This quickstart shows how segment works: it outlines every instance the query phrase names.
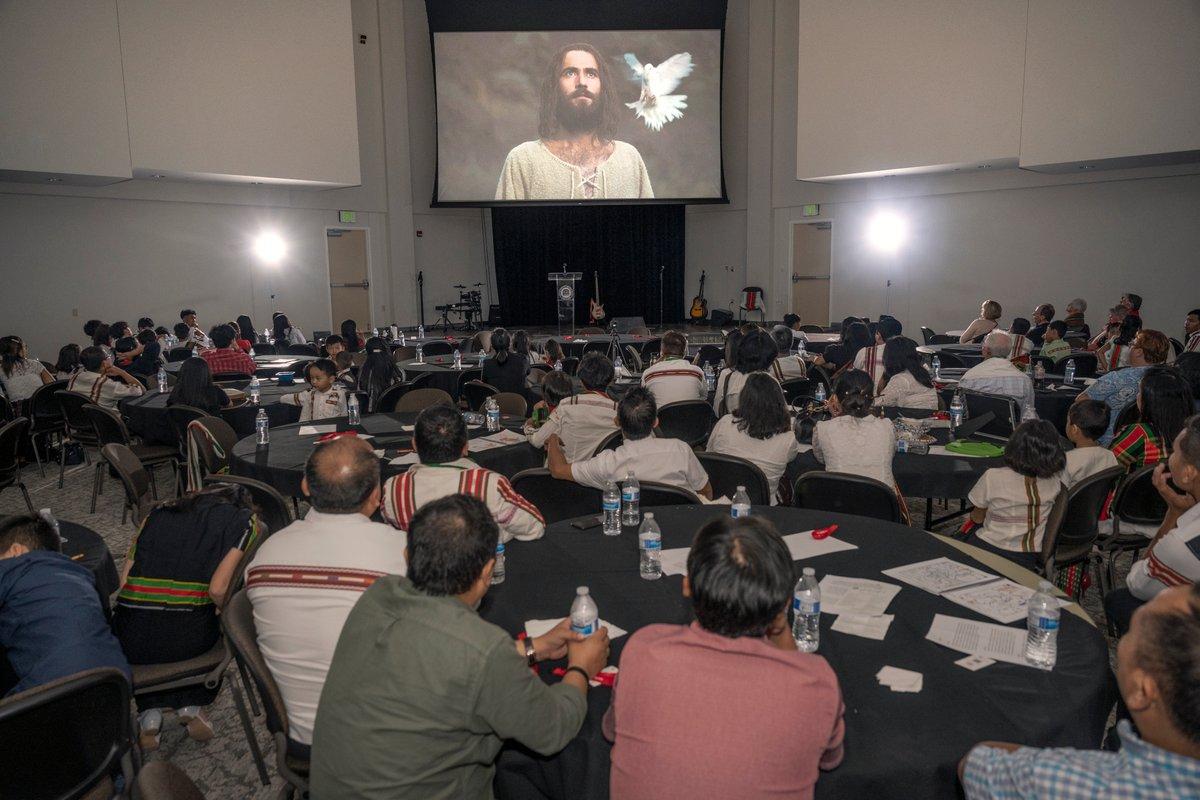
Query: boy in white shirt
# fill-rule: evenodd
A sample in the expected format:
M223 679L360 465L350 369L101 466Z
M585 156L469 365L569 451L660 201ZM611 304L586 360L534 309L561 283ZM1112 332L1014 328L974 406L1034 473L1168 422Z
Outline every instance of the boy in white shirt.
M1116 456L1107 448L1099 444L1099 439L1106 433L1110 412L1108 404L1100 400L1084 399L1076 402L1069 410L1066 430L1067 438L1076 446L1065 454L1066 466L1062 475L1064 485L1069 488L1089 477L1111 467L1120 466Z
M333 384L338 371L331 359L317 359L309 364L304 373L311 388L281 397L280 402L301 407L300 421L304 422L346 416L346 391Z

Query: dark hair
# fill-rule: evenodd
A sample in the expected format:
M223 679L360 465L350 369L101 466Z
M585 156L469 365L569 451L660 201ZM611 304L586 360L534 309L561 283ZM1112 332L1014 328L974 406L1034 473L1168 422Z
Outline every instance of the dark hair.
M373 409L376 402L381 394L392 385L403 380L403 374L392 359L389 348L381 337L370 337L365 344L366 358L359 371L358 382L358 389L367 393L369 397L369 408ZM344 351L337 356L345 355L350 358L348 351Z
M138 344L137 340L133 337L129 336L118 339L114 345L114 352L122 354L130 352L136 349Z
M454 461L462 457L462 452L468 440L467 428L460 412L455 409L444 406L432 406L421 411L416 420L414 428L414 443L421 463L438 464Z
M737 352L736 371L745 374L765 370L770 367L777 355L776 346L770 335L760 329L756 329L751 331L742 338L738 345Z
M740 330L735 329L728 334L725 338L724 349L724 359L726 367L732 370L737 362L737 356L740 344L744 336Z
M735 420L737 429L755 439L763 440L792 430L792 422L781 386L773 377L766 373L758 372L748 376L739 394L738 407L732 412Z
M151 328L146 328L141 330L140 330L136 337L137 342L147 345L157 342L157 333Z
M24 346L20 337L14 336L6 336L0 339L0 367L6 375L11 375L13 369L19 363L23 361L22 351Z
M78 344L70 343L60 348L58 359L54 367L55 373L73 373L81 367L80 358L80 348Z
M1089 440L1099 440L1107 431L1111 410L1107 402L1091 399L1083 399L1073 403L1068 412L1068 424L1074 424Z
M491 334L491 346L496 356L494 356L496 363L503 364L508 360L510 354L511 338L506 329L499 327L493 330Z
M332 359L339 373L353 366L353 355L344 350L334 355Z
M1139 421L1153 430L1162 439L1164 448L1170 451L1175 438L1183 427L1184 421L1194 413L1193 396L1189 384L1173 367L1155 366L1148 369L1142 376L1139 387L1140 405Z
M346 345L346 340L339 334L329 334L323 341L323 346L327 352L330 345Z
M215 347L223 349L228 348L233 344L236 338L236 332L232 327L223 324L215 326L211 331L209 335Z
M794 339L792 330L785 325L781 324L773 327L769 333L776 347L777 352L779 356L785 356L790 353Z
M499 529L490 511L482 501L464 494L454 494L427 503L419 509L410 522L407 538L407 576L417 590L433 596L451 596L464 593L480 578L487 563L494 558L499 541Z
M316 369L331 377L336 376L338 370L336 365L330 358L318 358L307 363L304 368L304 375L306 380L310 380L309 376L312 370Z
M9 517L0 524L0 553L8 551L14 544L22 544L31 551L61 552L61 543L52 526L44 519L38 515L25 514Z
M362 349L359 344L359 338L355 321L351 319L347 319L342 322L340 326L340 333L345 342L346 349L350 352L354 353Z
M685 355L687 351L687 340L684 334L677 331L671 330L662 335L660 346L660 351L663 356L670 356L681 357Z
M847 363L853 363L858 352L862 349L870 346L873 342L867 325L858 320L850 324L844 335L844 346L847 350Z
M1046 318L1048 322L1054 318L1056 311L1055 307L1049 303L1043 303L1038 306L1036 310L1038 314Z
M843 411L848 416L859 418L865 417L869 414L873 401L873 386L869 374L862 370L854 369L849 369L840 376L834 385L834 393L837 397Z
M196 311L193 309L184 309L180 311L180 318L182 322L187 316L196 315Z
M95 328L93 335L93 344L97 346L109 346L112 342L112 335L110 326L106 324L102 323Z
M1142 296L1127 291L1124 296L1128 299L1130 307L1134 310L1140 310L1143 302Z
M284 345L288 344L288 331L291 326L286 314L278 313L273 318L273 340L276 345Z
M1057 474L1065 467L1065 454L1060 441L1058 433L1052 424L1045 420L1033 419L1024 421L1016 428L1006 444L1004 455L1005 464L1020 475L1027 477L1048 478Z
M1128 315L1121 321L1118 335L1115 341L1116 344L1127 345L1131 344L1137 333L1141 331L1143 322L1139 316L1133 315Z
M1200 398L1200 352L1185 352L1176 358L1175 367L1179 373L1188 383L1192 391L1194 401Z
M531 349L530 338L528 332L524 330L518 330L512 334L512 351L517 354L524 356L528 363Z
M154 330L155 336L167 336L170 332L166 327L162 326L157 326Z
M154 323L152 319L148 317L143 317L138 319L137 326L140 331L146 329L154 329Z
M548 406L557 406L565 399L574 395L574 384L570 377L564 371L550 370L541 382L543 398Z
M187 341L189 334L189 327L184 323L180 322L175 324L173 327L173 333L180 341L182 343Z
M107 359L107 354L99 347L94 345L84 348L80 353L80 362L85 370L97 373Z
M618 404L617 415L623 439L629 441L644 439L651 435L656 419L657 405L653 395L644 387L636 387L628 392Z
M1196 308L1188 312L1186 316L1195 316L1200 318L1200 308Z
M130 330L130 334L133 335L126 320L120 320L109 324L109 327L111 336L115 339L124 338L126 330Z
M253 343L257 340L257 334L252 321L248 315L239 315L236 320L240 338Z
M881 339L885 342L901 334L903 330L902 324L896 318L886 315L882 315L877 324L877 331Z
M358 510L380 483L380 465L370 446L352 437L340 437L327 442L317 444L306 460L304 470L311 504L319 513L351 513ZM331 464L336 458L338 463Z
M558 138L563 131L558 115L562 97L559 85L563 59L568 52L581 51L590 53L596 61L601 87L600 93L593 99L596 108L595 129L595 138L601 142L607 143L613 140L621 118L622 105L618 96L618 82L609 66L607 59L591 44L577 43L560 48L549 60L540 91L538 135L540 139L547 140Z
M1020 317L1013 318L1013 320L1009 330L1010 333L1016 335L1024 335L1028 333L1031 328L1031 323L1028 319Z
M1061 339L1066 336L1067 326L1064 320L1054 320L1048 324L1047 328L1056 331Z
M789 329L794 325L801 322L801 317L798 315L793 313L789 313L784 315L782 322Z
M556 340L551 338L546 341L543 347L544 352L546 356L554 361L561 360L564 356L561 346Z
M859 317L851 316L847 316L841 321L840 330L840 340L844 343L847 341L849 333L849 329L852 324L863 322Z
M692 605L697 620L704 629L731 638L744 636L761 637L766 635L771 624L789 604L794 582L792 558L777 529L763 517L718 517L705 525L696 533L687 558L687 572L692 591Z
M1148 609L1139 613L1139 621L1144 628L1138 639L1139 645L1135 657L1139 665L1153 676L1163 699L1163 706L1173 726L1193 744L1200 743L1200 583L1194 583L1187 589L1186 611L1169 610L1156 613Z
M102 324L102 321L97 319L90 319L83 325L83 331L89 339L93 337L96 329L98 327Z
M214 389L216 389L208 363L202 358L189 358L182 361L177 375L177 379L168 398L168 405L186 405L205 410L213 414L219 413L219 405L214 404Z
M924 366L923 360L917 349L916 342L904 336L897 336L888 340L884 346L883 353L884 374L882 383L884 386L894 377L906 371L921 385L933 389L933 381L928 371Z
M1180 441L1179 451L1184 460L1195 468L1200 469L1200 414L1196 414L1189 417L1185 422L1182 439Z
M601 391L607 388L614 378L615 374L612 362L601 353L592 351L584 354L576 370L576 376L586 389L593 391ZM495 342L495 337L493 333L493 345Z

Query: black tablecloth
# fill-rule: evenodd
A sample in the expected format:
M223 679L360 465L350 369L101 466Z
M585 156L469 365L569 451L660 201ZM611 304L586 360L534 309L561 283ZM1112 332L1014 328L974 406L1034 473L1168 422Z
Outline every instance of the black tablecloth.
M255 421L259 408L266 408L270 426L274 427L296 422L300 415L300 407L279 402L281 397L307 388L303 381L291 386L281 386L270 379L261 381L261 399L258 407L246 401L234 407L222 409L220 416L231 425L239 437L250 436L255 432ZM140 437L147 444L175 445L176 441L167 412L166 401L169 393L148 392L141 397L123 399L118 407L127 420L130 431ZM249 380L222 383L221 385L246 391Z
M953 664L964 655L924 640L935 613L988 621L968 609L906 584L887 610L896 616L883 642L830 631L833 617L822 616L820 652L838 675L846 707L846 760L834 771L820 775L817 798L957 798L956 763L974 743L989 739L1048 746L1097 747L1113 700L1107 645L1098 630L1069 612L1062 615L1057 666L1051 673L1000 662L973 673ZM567 616L576 585L588 585L603 618L632 632L650 623L688 623L692 618L689 604L682 596L680 575L647 582L639 577L636 532L626 528L619 537L604 537L597 528L581 532L562 522L549 526L543 540L508 544L505 583L491 589L481 608L482 616L515 635L527 620ZM591 689L585 726L561 753L546 759L512 744L501 753L495 787L498 798L608 798L610 747L601 734L601 719L611 699L611 689ZM928 534L882 521L828 513L754 506L753 513L773 520L783 535L838 523L837 536L859 547L807 561L819 573L884 580L881 570L941 556L979 566L970 558ZM663 530L663 548L686 547L705 520L729 514L727 506L653 508ZM877 683L875 673L885 665L922 672L925 686L920 693L894 693ZM618 664L628 636L613 640L611 663ZM733 737L738 733L732 728L711 735Z
M305 462L319 436L299 436L301 424L294 424L271 430L269 446L258 448L252 435L237 442L231 459L233 473L257 479L273 486L285 496L302 496L300 487ZM351 427L345 417L321 420L302 425L336 425L339 431L354 430L374 436L369 441L374 449L386 451L381 463L382 478L406 472L408 465L391 466L388 462L398 455L398 451L412 448L412 433L401 430L401 425L413 425L417 413L366 414L358 427ZM525 469L544 466L544 452L523 442L468 454L471 459L480 465L509 477ZM501 420L504 428L519 431L525 420L504 415ZM470 439L489 435L484 425L469 428Z
M62 551L92 572L96 582L98 592L106 601L119 587L119 576L114 559L107 545L99 534L79 524L60 520L59 524L60 534L63 538Z
M941 354L945 353L957 357L968 368L983 362L982 347L978 344L942 344L940 345L923 345L918 347L918 351L925 355Z
M415 358L400 362L399 366L404 370L406 379L410 381L421 374L431 374L432 378L424 386L431 388L437 388L446 392L457 402L460 395L459 388L465 371L474 370L473 379L480 379L480 362L476 356L463 353L462 369L454 369L452 355L426 357L423 363L418 363Z
M1080 382L1070 385L1062 385L1062 378L1047 377L1046 387L1039 388L1035 387L1035 409L1039 418L1051 422L1059 433L1065 436L1068 411L1079 395L1086 387ZM947 409L953 399L957 383L946 385L939 392Z
M272 377L278 372L288 370L291 365L299 361L309 361L316 360L315 356L264 355L253 357L257 367L256 374L259 378ZM177 373L184 361L168 362L165 369L172 373Z

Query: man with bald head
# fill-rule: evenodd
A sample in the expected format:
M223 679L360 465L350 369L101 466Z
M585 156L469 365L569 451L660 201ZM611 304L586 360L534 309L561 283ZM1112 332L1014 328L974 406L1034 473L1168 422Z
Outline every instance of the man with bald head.
M1036 419L1035 394L1031 378L1010 362L1013 343L1011 335L1002 331L994 331L985 337L982 347L984 361L968 370L959 381L959 388L969 390L1009 396L1017 400L1020 405L1022 420Z
M308 759L317 706L332 656L347 616L363 592L383 575L406 575L406 534L369 518L379 508L381 493L379 462L367 441L353 437L343 437L316 445L305 465L302 489L312 506L304 518L271 535L259 548L247 571L246 585L253 607L259 646L280 690L289 716L289 753Z

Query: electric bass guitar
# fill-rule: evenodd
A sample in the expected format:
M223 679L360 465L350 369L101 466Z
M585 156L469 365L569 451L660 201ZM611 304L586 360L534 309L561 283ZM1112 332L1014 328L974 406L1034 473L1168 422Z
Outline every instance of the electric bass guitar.
M598 273L594 273L594 296L589 302L590 321L593 325L601 321L605 318L605 312L604 307L600 302L600 296L598 280Z
M706 278L706 272L702 270L698 295L693 298L691 308L689 315L692 320L698 321L704 319L708 316L708 303L704 296L704 286Z

